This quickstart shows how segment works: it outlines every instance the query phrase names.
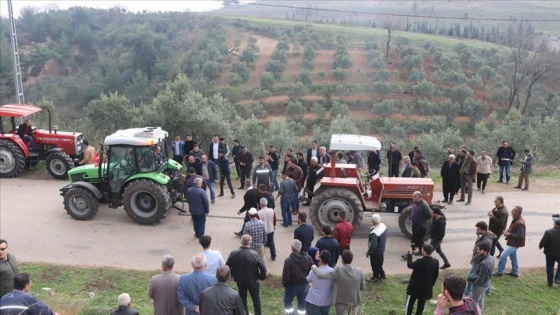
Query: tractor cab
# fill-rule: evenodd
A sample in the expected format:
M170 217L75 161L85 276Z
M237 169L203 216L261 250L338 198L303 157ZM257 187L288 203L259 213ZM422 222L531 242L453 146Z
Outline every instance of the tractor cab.
M340 213L345 211L345 219L356 227L361 224L364 212L383 211L400 213L399 218L399 225L403 233L410 238L411 232L410 215L411 211L412 195L415 191L419 191L428 204L432 205L434 184L430 178L406 178L382 177L379 173L367 171L363 175L355 164L343 164L337 163L334 157L338 151L379 151L382 147L381 143L376 137L348 134L332 134L330 143L331 157L331 163L323 165L324 178L315 186L309 212L311 220L317 230L321 230L323 225L335 226L338 222Z

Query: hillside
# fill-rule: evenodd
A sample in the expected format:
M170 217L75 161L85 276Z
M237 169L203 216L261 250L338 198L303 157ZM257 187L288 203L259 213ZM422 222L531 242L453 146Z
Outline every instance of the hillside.
M449 126L452 137L440 145L456 145L483 132L491 132L496 128L492 124L476 126L480 123L501 119L512 109L520 111L523 125L529 121L522 117L533 117L535 125L547 117L556 117L560 98L558 54L534 43L538 35L532 27L509 28L505 31L493 31L492 36L509 38L510 47L470 38L483 31L480 26L456 27L467 37L445 36L393 29L387 55L388 28L335 23L306 23L289 19L242 18L212 14L172 13L152 13L132 14L119 9L102 10L78 8L45 12L24 12L17 22L24 72L26 100L31 103L48 102L56 109L62 123L71 128L100 134L99 126L90 122L103 122L106 131L139 123L165 124L165 118L157 119L164 95L174 85L187 84L187 90L198 91L209 105L218 100L212 97L217 91L235 105L219 132L231 136L246 132L248 138L254 137L254 128L289 129L292 146L312 137L325 142L330 132L357 132L376 135L385 140L416 141L430 132L445 132ZM5 30L1 37L0 80L3 100L12 98L9 46ZM103 120L93 116L99 103L114 107L117 101L123 109L130 108L122 118L110 116ZM202 139L219 130L167 122L171 132L194 132ZM529 75L519 71L537 64L551 65L547 72ZM186 74L189 82L170 83L180 74ZM529 145L533 142L528 136L519 139L521 145ZM519 52L523 58L512 59L514 52ZM246 141L259 145L259 140ZM500 141L486 137L485 141Z

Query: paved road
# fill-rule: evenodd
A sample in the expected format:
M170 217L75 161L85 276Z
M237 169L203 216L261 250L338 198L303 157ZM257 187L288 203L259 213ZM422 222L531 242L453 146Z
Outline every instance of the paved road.
M22 262L44 262L57 264L87 266L105 266L141 270L159 270L161 256L165 254L175 255L177 262L176 269L180 272L190 271L190 257L202 249L194 237L190 217L177 215L173 210L162 223L156 226L146 226L138 225L128 217L123 209L110 209L103 204L95 217L89 221L76 221L66 214L58 190L65 182L54 180L2 179L0 183L0 237L9 241L12 253ZM552 226L551 214L560 212L560 194L511 191L502 193L509 208L517 204L525 208L524 216L527 224L527 246L519 250L520 268L544 266L544 256L537 247L544 230ZM452 268L467 268L475 236L475 222L487 219L486 213L493 205L493 192L482 195L474 194L472 206L466 207L460 203L449 206L446 212L448 219L447 232L442 248L451 261ZM217 204L211 206L211 216L207 221L206 233L213 237L213 249L220 250L226 259L230 251L239 246L239 239L232 234L240 228L242 221L235 213L241 207L243 190L235 190L238 195L234 200L227 197L218 198ZM400 256L409 247L409 241L402 236L397 225L397 214L381 213L382 219L389 227L389 235L384 264L387 274L409 273ZM268 256L267 263L272 273L277 275L281 273L284 258L288 256L294 228L284 228L278 225L275 237L279 257L273 263ZM363 225L356 231L352 240L352 248L355 254L355 264L370 272L369 261L364 257L370 225L370 214L366 214ZM316 233L315 240L321 237ZM281 217L277 208L277 217ZM233 218L214 217L224 216Z

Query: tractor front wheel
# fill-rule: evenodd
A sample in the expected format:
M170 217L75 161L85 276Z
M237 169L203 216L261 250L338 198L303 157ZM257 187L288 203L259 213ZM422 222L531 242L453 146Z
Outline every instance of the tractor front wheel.
M145 179L139 179L128 184L123 193L123 201L124 207L128 215L137 222L141 224L158 224L167 214L167 212L171 206L171 198L165 187L153 181Z
M99 203L98 199L94 196L92 192L82 187L73 187L68 190L64 195L64 207L69 215L73 218L77 220L88 220L94 217L97 212L99 207Z
M356 193L348 189L342 188L327 188L325 189L321 189L317 192L312 200L310 207L309 214L315 229L321 230L324 225L334 227L339 221L339 214L343 211L346 215L346 221L351 222L355 228L361 224L363 217L363 211L362 204Z
M51 176L57 179L68 179L68 171L74 167L71 157L65 153L61 152L52 152L46 159L46 167Z
M412 212L412 204L403 209L403 210L400 214L398 219L399 227L401 231L407 239L412 239L412 222L411 218ZM428 240L430 238L431 226L431 219L429 219L428 222L428 227L425 235L424 236L424 240Z
M15 143L9 140L0 140L0 178L9 178L16 177L20 176L24 169L26 160L22 151Z

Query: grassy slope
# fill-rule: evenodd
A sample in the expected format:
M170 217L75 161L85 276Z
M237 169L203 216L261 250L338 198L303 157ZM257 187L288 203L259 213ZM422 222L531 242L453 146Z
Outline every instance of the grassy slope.
M365 38L371 36L375 36L381 39L385 39L387 35L387 30L380 28L373 28L341 25L335 24L307 23L303 21L249 17L243 17L241 18L254 23L259 23L263 25L270 24L278 26L291 26L305 24L312 24L315 30L323 34L334 36L340 35L349 37L348 40L351 46L363 47ZM394 33L394 37L402 37L410 40L414 46L421 46L426 42L430 41L441 46L443 49L453 49L458 43L463 43L473 48L480 49L500 48L504 46L486 42L453 37L441 36L428 34L407 32L398 31ZM224 16L231 19L238 19L241 17L231 16Z
M66 315L77 314L108 314L111 308L115 308L117 295L125 291L131 295L134 308L142 314L152 314L152 304L147 294L151 277L161 271L143 272L106 268L97 268L89 269L39 264L22 264L19 271L30 273L33 281L32 293L45 302L54 310ZM493 280L493 295L486 298L485 314L497 314L556 315L560 314L557 304L560 287L550 288L546 287L545 273L543 268L533 270L523 270L522 277L518 279L507 277ZM388 277L387 281L378 284L366 283L367 288L362 297L364 305L361 314L402 314L406 295L406 284L409 274ZM265 281L261 288L261 297L264 314L283 314L283 291L279 277L274 277ZM440 291L443 272L434 288L434 296ZM425 314L431 314L436 306L426 305ZM50 295L42 288L47 287L55 291L55 295ZM462 270L457 273L466 277L466 270ZM369 272L369 267L364 269Z

